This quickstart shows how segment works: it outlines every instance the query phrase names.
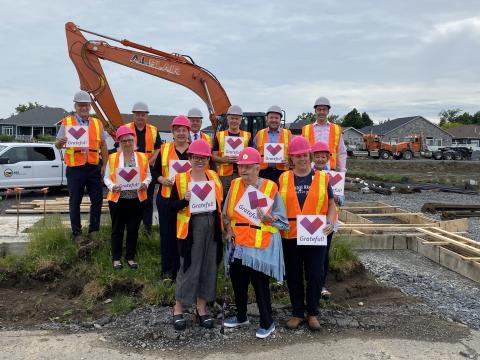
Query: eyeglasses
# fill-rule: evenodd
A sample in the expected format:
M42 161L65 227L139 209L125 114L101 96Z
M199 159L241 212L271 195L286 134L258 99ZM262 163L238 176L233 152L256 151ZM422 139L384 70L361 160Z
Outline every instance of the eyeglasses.
M191 159L194 161L203 162L201 161L206 161L210 158L207 157L193 156L192 156L191 155Z
M134 141L134 139L127 139L123 140L120 140L120 142L124 144L129 143L133 143Z

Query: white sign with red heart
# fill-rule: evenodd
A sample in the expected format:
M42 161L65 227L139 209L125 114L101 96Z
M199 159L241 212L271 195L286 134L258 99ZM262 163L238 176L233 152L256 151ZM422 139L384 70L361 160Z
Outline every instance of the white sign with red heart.
M214 186L214 181L205 181L193 182L193 181L188 184L188 187L191 193L191 197L189 201L189 206L191 214L206 212L210 212L216 210L216 202Z
M344 194L345 176L345 172L328 171L328 172L330 176L330 180L329 182L332 188L334 195L343 196Z
M116 168L116 185L120 186L122 191L129 190L137 190L140 186L140 175L138 167L126 167L122 168Z
M284 154L284 144L282 143L265 143L264 146L264 162L267 163L283 163L285 159Z
M327 235L324 234L323 230L326 225L326 215L297 215L297 245L306 245L327 246Z
M174 181L176 173L182 173L187 172L191 169L191 165L189 161L190 160L169 160L169 176L172 181Z
M88 126L66 126L65 133L67 139L66 146L67 148L71 147L80 148L88 148L89 145Z
M248 219L248 221L257 226L260 225L261 222L257 215L257 208L260 208L264 214L269 212L273 204L274 200L270 198L260 191L253 186L249 185L240 200L237 204L234 210L239 214Z
M224 150L224 154L227 156L238 156L240 152L244 149L244 142L242 137L234 136L227 136L225 137Z

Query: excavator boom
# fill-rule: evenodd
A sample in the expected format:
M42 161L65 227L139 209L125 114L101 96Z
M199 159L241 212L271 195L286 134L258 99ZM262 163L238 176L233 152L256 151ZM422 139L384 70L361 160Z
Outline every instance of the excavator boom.
M184 86L198 95L206 104L209 112L209 116L214 132L217 127L217 117L227 112L230 102L226 93L218 80L207 70L195 64L192 59L187 56L168 53L126 40L119 40L79 28L70 21L65 26L69 55L76 68L80 81L80 88L90 93L93 101L93 107L97 114L111 134L118 127L124 123L99 59L110 61ZM113 46L104 41L90 41L85 38L82 31L118 42L135 50Z

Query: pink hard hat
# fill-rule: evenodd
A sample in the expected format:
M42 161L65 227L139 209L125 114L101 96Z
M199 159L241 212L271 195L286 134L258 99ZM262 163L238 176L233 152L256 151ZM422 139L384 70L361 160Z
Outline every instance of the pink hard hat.
M313 153L318 152L326 152L330 153L330 151L329 147L326 143L322 142L316 142L312 147L311 149Z
M191 126L190 121L186 116L182 115L177 115L173 120L170 126L172 128L175 126L184 126L191 130Z
M122 136L129 135L135 136L135 135L131 128L125 125L123 125L119 127L116 132L116 141L119 142L119 141Z
M251 147L247 147L242 150L239 154L237 163L238 165L242 165L259 164L261 159L260 153L255 149Z
M211 155L211 149L209 144L203 139L197 139L192 142L189 147L187 151L188 154L204 156L206 156L210 157Z
M297 155L311 152L311 149L309 144L306 139L302 136L297 136L292 139L292 140L289 145L288 150L288 155Z

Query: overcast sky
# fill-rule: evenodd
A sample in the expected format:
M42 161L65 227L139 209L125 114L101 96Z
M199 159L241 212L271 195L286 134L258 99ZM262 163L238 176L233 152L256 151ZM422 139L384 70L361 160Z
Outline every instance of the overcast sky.
M419 115L435 121L441 109L459 108L472 113L480 110L480 73L479 69L480 41L480 0L412 0L288 1L284 0L268 1L128 1L54 1L0 0L0 45L2 52L0 59L0 119L10 116L18 104L33 101L52 107L72 108L72 96L79 86L78 76L67 52L64 24L70 20L84 28L116 38L124 38L165 51L191 55L196 63L210 70L220 80L232 103L240 105L244 111L265 111L271 104L277 104L286 110L287 122L293 121L298 114L312 110L312 104L318 96L327 96L332 104L332 113L343 115L355 107L361 112L366 111L376 122L390 118ZM153 114L183 114L192 106L200 107L205 114L208 109L197 96L185 88L113 63L103 62L107 77L121 112L129 112L133 103L140 100L148 103Z

